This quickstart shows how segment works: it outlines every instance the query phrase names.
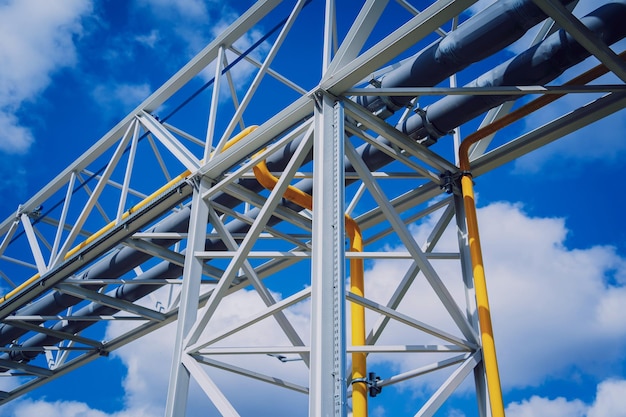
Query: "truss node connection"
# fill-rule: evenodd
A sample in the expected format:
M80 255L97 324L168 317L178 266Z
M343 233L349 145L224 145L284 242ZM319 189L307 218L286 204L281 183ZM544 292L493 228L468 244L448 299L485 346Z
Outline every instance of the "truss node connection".
M74 370L169 325L176 327L164 411L167 416L184 416L195 406L189 392L194 380L218 414L236 416L254 409L280 410L277 404L247 404L236 391L247 384L299 408L297 415L366 417L373 398L385 405L385 392L400 384L435 375L439 385L414 404L413 415L433 416L472 373L476 408L467 414L503 416L504 408L495 354L496 335L491 327L474 207L472 179L561 137L623 109L626 104L623 55L613 50L626 35L626 0L600 2L591 13L579 17L574 0L501 0L477 13L471 0L435 0L419 11L408 1L367 0L346 12L341 2L261 0L254 4L179 71L58 176L0 224L0 275L4 294L0 299L0 372L12 382L0 394L0 404L16 399ZM539 124L523 118L570 94L588 97L588 102ZM428 291L437 310L404 308L415 291ZM367 266L382 260L395 264L400 276L367 276ZM458 248L441 250L438 245L447 230L456 229ZM416 367L397 372L383 365L400 357ZM411 228L417 222L430 225L425 241L418 241ZM500 131L522 118L528 123L514 136ZM260 39L242 53L236 45L252 36ZM230 303L244 303L240 316L227 309ZM585 73L578 64L589 59L597 67ZM534 29L538 34L529 45L519 46ZM163 108L175 109L161 120L154 114ZM617 81L590 84L602 75ZM570 82L560 82L563 72L574 73ZM462 137L458 127L476 132ZM457 88L457 79L474 80ZM325 28L313 36L311 27Z

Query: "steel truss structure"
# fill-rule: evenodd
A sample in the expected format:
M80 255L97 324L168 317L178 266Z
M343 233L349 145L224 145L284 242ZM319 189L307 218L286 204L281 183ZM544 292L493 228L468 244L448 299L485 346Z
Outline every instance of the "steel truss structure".
M345 15L332 0L321 2L260 0L95 145L0 225L0 275L10 288L0 301L1 367L11 386L0 394L5 403L173 322L176 327L166 411L167 416L185 415L191 383L195 381L221 415L239 415L240 400L221 385L223 379L239 378L297 394L303 409L295 414L347 416L357 386L364 387L383 404L387 387L426 376L439 384L427 400L415 402L414 415L433 415L466 379L473 380L479 416L491 415L485 365L464 203L458 179L464 174L457 157L462 135L458 128L448 136L428 110L433 97L487 97L497 102L476 114L488 113L479 127L472 115L453 115L453 127L468 122L471 130L493 126L471 150L471 174L474 179L516 158L620 110L626 105L624 84L586 85L590 81L551 85L547 82L455 86L467 63L429 84L386 85L382 75L402 67L416 53L463 28L472 0L436 0L418 10L408 1L369 0ZM571 11L576 2L537 0L528 3L543 13L535 45L561 29L619 80L626 80L625 63ZM559 97L573 93L590 95L589 101L544 124L526 126L520 135L495 136L517 96ZM324 27L305 63L287 65L281 52L313 27ZM257 296L261 306L246 319L228 320L221 311L224 304L244 293ZM368 268L382 260L402 272L394 276L367 276L364 285L345 285L357 265L347 261L358 260ZM346 247L346 216L354 219L363 236L363 251ZM367 311L365 344L347 337L361 323L351 305ZM285 197L291 189L313 197L313 207L306 208ZM254 168L266 163L276 183L266 190ZM355 354L367 359L369 376L352 377ZM432 304L417 307L410 301L417 289L431 293ZM457 249L438 246L447 229L456 232ZM421 121L422 137L402 129L415 117ZM200 104L185 98L206 88L211 98ZM414 364L413 368L395 373L384 361ZM303 83L301 75L313 67L318 75L315 83ZM112 338L105 339L107 325L126 322ZM492 51L493 62L503 62L502 52ZM274 329L271 340L261 337L268 327ZM237 84L242 67L249 81ZM155 114L176 109L164 118ZM254 43L245 51L239 45Z

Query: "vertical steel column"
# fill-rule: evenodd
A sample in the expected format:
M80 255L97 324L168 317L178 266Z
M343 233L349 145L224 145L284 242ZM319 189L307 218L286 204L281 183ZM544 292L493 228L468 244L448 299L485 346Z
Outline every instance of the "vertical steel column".
M315 197L313 220L312 247L311 344L311 356L309 417L326 417L331 416L342 417L347 415L346 392L345 290L344 281L345 270L344 261L345 250L344 245L344 197L343 106L322 92L317 92L316 96L313 174L313 193Z
M194 256L194 252L204 250L209 211L209 207L201 197L208 189L210 185L204 180L200 180L194 190L189 224L188 241L185 259L176 337L174 343L174 350L170 374L165 417L179 417L185 415L187 403L190 378L190 373L183 364L183 356L185 355L186 341L188 335L196 321L198 307L203 261Z
M469 321L476 332L480 332L478 320L478 315L475 290L474 286L472 266L467 227L465 209L462 196L455 194L453 196L456 222L462 275L465 289L466 305L466 313ZM479 417L487 417L488 413L487 409L488 401L484 365L482 361L474 367L474 376L478 413Z

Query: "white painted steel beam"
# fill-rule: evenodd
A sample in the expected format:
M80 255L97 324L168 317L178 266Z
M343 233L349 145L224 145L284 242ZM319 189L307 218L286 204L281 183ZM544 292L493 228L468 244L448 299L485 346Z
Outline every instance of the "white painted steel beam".
M311 369L310 374L309 417L343 417L347 415L346 390L346 330L344 286L345 271L344 260L345 221L344 216L344 184L343 149L344 135L343 124L344 116L341 105L323 92L317 92L316 97L313 193L315 197L315 210L313 220L311 283L312 290L311 301Z

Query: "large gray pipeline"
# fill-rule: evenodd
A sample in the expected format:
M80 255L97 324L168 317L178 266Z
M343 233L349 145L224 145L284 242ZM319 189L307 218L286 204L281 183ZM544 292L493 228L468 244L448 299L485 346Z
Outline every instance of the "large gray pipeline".
M600 30L607 35L602 38L609 43L624 36L624 31L617 22L624 19L626 11L624 2L620 2L613 5L604 6L584 20L594 31ZM529 79L528 84L544 83L557 76L567 67L580 61L589 55L570 39L562 44L544 43L551 46L550 50L560 50L556 55L543 54L543 59L549 61L555 56L566 55L570 48L573 53L572 58L567 58L558 66L548 71L534 72L544 78L538 79ZM153 291L156 287L129 284L118 288L109 294L130 301L134 301ZM167 277L178 277L183 272L180 267L163 262L142 275L140 279L151 279ZM377 169L389 162L388 157L375 149L366 145L358 150L372 169ZM508 63L515 61L517 69L523 73L528 74L524 69L525 65L534 68L537 63L537 54L530 51L540 49L538 46L523 54ZM23 342L23 346L34 347L57 343L59 339L39 334ZM94 304L81 309L77 314L91 315L96 314L112 314L118 310ZM91 323L87 322L72 322L66 325L62 323L57 324L53 329L72 333L79 331ZM18 353L10 355L11 360L29 361L37 354L35 353L24 355ZM246 231L247 225L232 222L228 225L232 232ZM478 80L493 78L490 73L503 73L499 66ZM219 241L207 241L207 248L214 250L220 245ZM304 181L300 184L303 190L310 191L310 184ZM469 115L454 127L474 117L477 114L461 113ZM561 39L566 34L562 33L550 38L544 42L552 42L554 37ZM512 85L524 85L514 79L510 79ZM442 116L436 121L443 124L446 118ZM551 67L544 62L538 66L544 68ZM483 106L479 114L494 106L489 107ZM411 133L417 138L419 127ZM470 101L470 106L474 106L474 102ZM509 80L508 76L500 78ZM456 107L453 111L460 111ZM456 117L455 113L449 116Z
M563 30L553 34L540 43L490 71L465 86L468 87L486 87L543 85L555 79L567 69L589 57L590 53ZM399 129L416 140L426 140L425 144L430 144L449 131L481 114L487 109L495 107L507 101L516 100L517 96L495 95L480 95L476 96L464 95L447 96L427 107L422 115L416 114L407 119ZM618 1L603 6L581 19L584 25L609 46L624 37L624 25L626 2Z

